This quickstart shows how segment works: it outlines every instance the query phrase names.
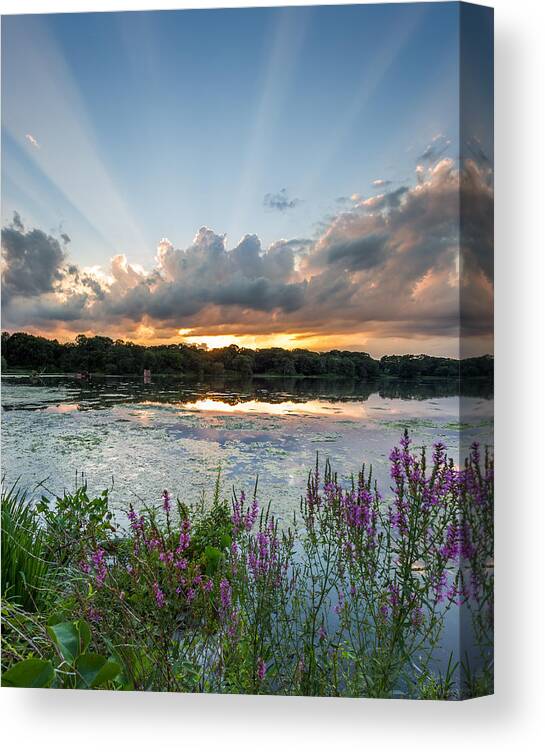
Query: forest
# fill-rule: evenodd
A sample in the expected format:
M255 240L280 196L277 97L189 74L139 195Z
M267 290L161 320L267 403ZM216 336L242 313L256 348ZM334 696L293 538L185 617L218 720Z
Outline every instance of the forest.
M492 382L494 365L493 357L488 355L460 360L421 354L387 355L378 360L363 352L336 350L317 352L301 349L288 350L281 348L247 349L233 344L223 348L209 349L184 343L147 346L99 335L90 337L80 333L73 341L62 343L56 340L21 332L12 333L2 332L2 368L3 372L24 371L37 371L41 373L66 373L86 371L90 373L109 375L138 375L148 368L154 373L203 377L231 375L243 378L261 375L291 377L347 378L366 381L388 378L413 381L424 378L455 380L462 378L478 378Z

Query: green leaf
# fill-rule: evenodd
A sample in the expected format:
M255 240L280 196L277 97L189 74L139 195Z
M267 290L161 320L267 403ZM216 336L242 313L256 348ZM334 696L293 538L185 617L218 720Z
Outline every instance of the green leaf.
M90 653L80 655L76 662L76 670L80 677L79 685L84 687L91 688L102 685L118 676L121 670L119 664L112 658L107 658L101 655Z
M33 658L30 658L19 662L13 666L6 672L2 674L2 686L11 687L38 688L49 687L54 677L54 670L50 661Z
M72 664L80 652L80 633L75 623L69 622L63 622L47 626L47 631L52 640L58 647L63 657L68 663Z
M79 620L76 624L79 635L79 654L85 653L90 643L91 639L91 633L89 625L85 620Z

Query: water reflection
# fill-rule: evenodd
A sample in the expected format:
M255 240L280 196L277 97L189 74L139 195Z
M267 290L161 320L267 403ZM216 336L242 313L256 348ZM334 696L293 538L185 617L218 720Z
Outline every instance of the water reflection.
M302 402L306 413L321 413L326 407L319 401L342 402L365 402L374 396L383 400L424 401L452 397L492 399L493 389L489 382L477 379L461 383L453 381L396 381L360 382L348 379L313 379L257 378L245 381L219 379L203 382L186 379L157 378L150 384L144 384L142 380L111 377L101 377L82 384L69 376L43 376L39 385L24 376L2 376L2 384L17 387L2 396L2 405L5 410L20 409L32 410L45 409L55 410L55 405L63 404L62 411L108 408L115 404L138 403L159 404L194 404L196 410L233 412L232 408L245 412L267 412L278 414L300 413Z

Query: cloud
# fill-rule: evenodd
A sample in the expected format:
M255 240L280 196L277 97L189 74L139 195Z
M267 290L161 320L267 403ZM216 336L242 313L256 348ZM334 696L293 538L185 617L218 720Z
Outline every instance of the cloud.
M451 144L451 140L447 138L442 134L437 134L431 141L417 159L417 162L422 162L430 164L430 165L436 163L445 153Z
M302 337L343 337L408 338L449 338L454 342L459 335L461 319L464 331L472 336L488 336L492 330L493 236L493 192L488 167L474 159L466 160L461 176L455 161L444 157L431 165L418 167L415 183L370 197L354 196L320 227L317 237L280 239L264 248L258 235L246 234L236 245L228 244L226 237L203 225L187 247L179 248L163 237L149 270L133 263L124 255L114 255L108 268L81 269L66 260L67 245L40 230L26 231L19 216L2 233L4 290L8 292L4 309L4 325L77 331L97 331L125 336L145 330L170 340L179 329L191 329L194 335L234 334L254 336L286 331Z
M371 182L373 187L385 187L389 185L391 185L392 181L391 180L383 179L376 179Z
M62 278L61 267L65 259L65 251L58 240L38 229L26 231L18 213L16 211L11 225L1 230L3 272L2 276L3 286L3 294L9 296L33 297L53 291Z
M347 269L352 270L369 269L384 261L384 251L387 240L387 235L378 233L372 233L365 236L354 238L350 238L333 244L328 250L327 259L330 264L340 264Z
M32 134L29 133L25 134L25 138L30 144L33 148L40 149L41 147L39 143L35 137Z
M407 186L402 186L395 190L365 199L361 199L357 204L357 205L368 208L369 210L380 211L387 209L397 208L400 204L402 198L408 190Z
M300 199L296 198L289 199L286 188L282 188L278 193L267 193L264 197L263 203L266 208L282 212L292 209L302 203Z

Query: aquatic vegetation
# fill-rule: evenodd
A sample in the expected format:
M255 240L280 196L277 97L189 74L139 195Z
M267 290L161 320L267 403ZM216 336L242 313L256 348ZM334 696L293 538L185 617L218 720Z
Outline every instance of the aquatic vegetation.
M211 507L187 505L164 490L155 504L128 508L126 525L114 528L105 495L91 501L84 492L56 502L70 532L68 538L49 506L39 508L46 535L63 543L49 548L66 573L44 625L28 627L54 642L56 623L64 635L84 630L86 648L99 671L106 670L105 684L85 681L73 650L69 662L70 686L179 691L457 699L490 691L492 679L493 537L493 464L490 455L473 444L464 467L457 468L442 443L435 443L430 458L424 449L413 449L407 431L390 454L390 488L381 490L370 467L362 467L349 483L342 483L327 461L322 471L318 459L291 525L281 524L259 500L257 482L252 496L236 492L230 505L221 499L219 478ZM7 677L26 675L18 666L28 660L50 662L27 664L34 686L60 681L59 666L19 637L16 651L8 651L3 667ZM464 608L471 616L473 649L450 657L445 667L437 661L448 613ZM26 632L20 613L18 632Z

